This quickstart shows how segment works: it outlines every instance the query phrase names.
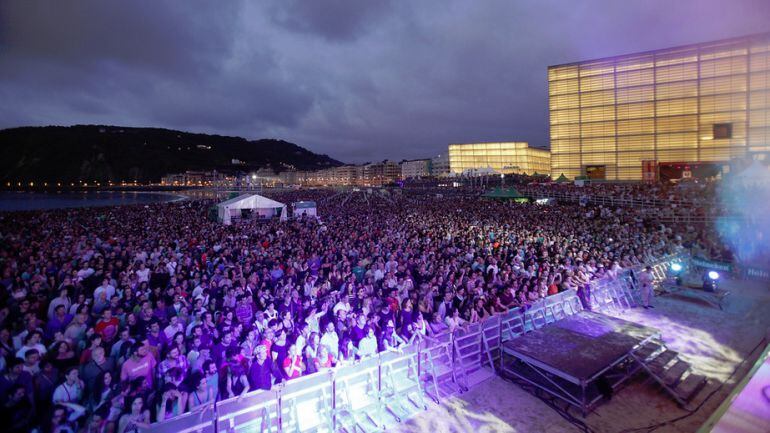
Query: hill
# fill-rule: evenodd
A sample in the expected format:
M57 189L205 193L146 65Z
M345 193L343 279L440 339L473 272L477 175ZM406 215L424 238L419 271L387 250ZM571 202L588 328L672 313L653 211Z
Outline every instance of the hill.
M53 126L43 127L23 127L0 130L0 180L4 182L35 182L120 181L158 182L165 174L193 170L215 170L225 173L249 172L261 168L271 168L278 172L293 168L300 170L312 170L341 165L341 163L327 156L313 153L295 144L281 140L265 139L250 141L240 137L200 134L157 128L139 128L93 125L77 125L68 127Z

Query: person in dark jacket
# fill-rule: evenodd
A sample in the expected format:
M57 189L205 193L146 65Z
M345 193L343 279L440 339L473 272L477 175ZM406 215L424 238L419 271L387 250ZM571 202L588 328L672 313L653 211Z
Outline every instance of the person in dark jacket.
M271 390L273 379L278 377L279 372L277 372L271 359L268 355L266 346L262 345L258 345L255 350L255 358L249 370L248 378L251 389Z

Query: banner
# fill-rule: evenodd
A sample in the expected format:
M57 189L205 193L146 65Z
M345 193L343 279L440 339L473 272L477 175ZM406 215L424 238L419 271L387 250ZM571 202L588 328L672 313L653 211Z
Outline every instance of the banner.
M770 280L770 269L757 268L753 267L746 267L745 272L746 277L749 278L755 279Z
M691 263L696 266L709 269L722 271L727 272L732 272L732 266L730 263L714 261L699 257L693 256L691 260Z

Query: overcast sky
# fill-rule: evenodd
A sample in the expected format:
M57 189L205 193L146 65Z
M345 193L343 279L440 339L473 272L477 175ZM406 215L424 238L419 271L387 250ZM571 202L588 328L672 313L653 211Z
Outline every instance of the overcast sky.
M346 162L428 157L445 152L448 143L491 141L527 141L536 146L548 146L547 66L581 60L770 31L770 0L674 0L390 1L378 0L172 1L62 1L1 0L0 5L0 128L29 125L110 124L128 126L149 126L257 138L281 138Z

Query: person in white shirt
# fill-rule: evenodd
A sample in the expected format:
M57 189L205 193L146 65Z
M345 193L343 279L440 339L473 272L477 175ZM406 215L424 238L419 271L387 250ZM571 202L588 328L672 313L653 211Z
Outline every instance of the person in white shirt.
M336 317L337 315L339 310L343 310L347 313L351 311L352 308L349 302L349 301L348 297L343 297L333 308L333 313Z
M170 317L170 321L169 325L165 327L164 332L170 341L176 333L185 331L185 327L179 320L178 316L175 315Z
M329 352L335 360L339 358L339 338L335 330L334 322L329 322L326 327L326 331L321 338L320 343L321 345L326 346Z
M42 337L42 333L36 330L28 333L23 337L24 344L16 353L16 357L24 361L27 350L36 349L41 356L44 356L46 353L46 349L44 345L40 343Z
M458 309L453 309L451 314L446 317L445 321L447 326L448 326L449 332L454 332L457 328L462 327L465 323L465 319L461 318Z
M66 373L64 382L57 387L54 391L52 398L53 404L68 403L79 403L83 395L84 385L83 381L79 379L79 373L77 367L71 367Z
M115 293L115 288L110 284L110 280L108 278L104 278L101 286L97 287L94 292L94 299L99 300L102 293L106 294L105 299L110 300Z
M360 359L363 359L376 354L378 348L377 339L374 330L370 327L366 336L360 340L358 348L357 354Z
M378 267L374 270L374 281L376 282L381 280L385 278L385 274L382 263L378 263L376 266Z
M650 303L652 298L654 297L653 286L654 278L652 274L652 268L648 266L641 272L638 279L639 281L643 307L646 309L654 308Z
M77 272L77 280L78 282L82 281L90 276L95 273L94 269L90 268L90 267L87 261L83 265L82 269Z
M144 262L143 262L139 264L139 269L135 271L139 283L145 282L149 282L150 272L150 271L146 266Z
M611 266L607 271L607 276L612 280L616 280L619 276L622 270L622 269L618 262L614 260Z
M170 275L174 275L176 273L177 263L175 258L172 258L166 265L167 270Z

